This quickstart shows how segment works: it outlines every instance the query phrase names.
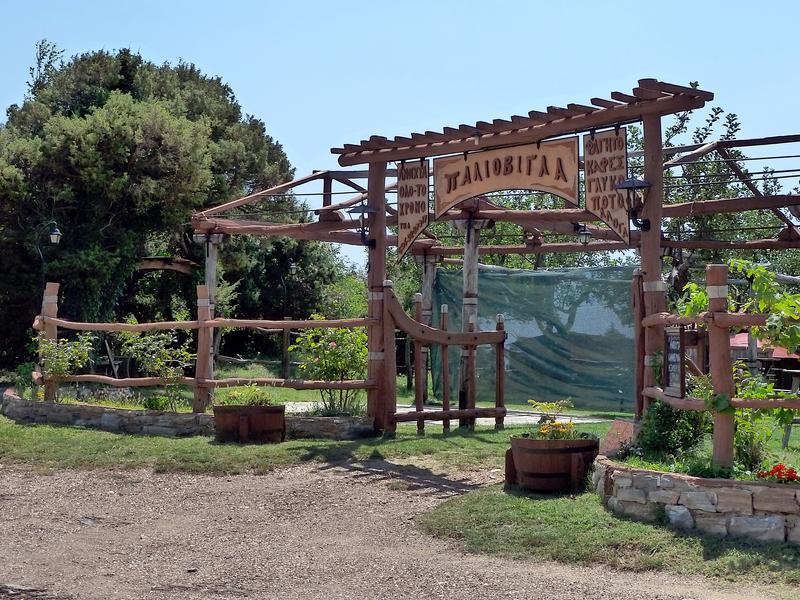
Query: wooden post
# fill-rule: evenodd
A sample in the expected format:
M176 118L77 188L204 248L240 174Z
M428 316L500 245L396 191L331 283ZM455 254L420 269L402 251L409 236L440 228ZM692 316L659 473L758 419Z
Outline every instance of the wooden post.
M641 231L640 254L645 316L666 311L666 284L662 279L660 250L661 238L662 208L664 196L661 120L660 115L645 115L643 119L644 139L644 177L651 185L640 218L649 220L650 226L649 231ZM644 334L644 355L643 387L657 386L651 367L658 352L663 349L664 326L646 327ZM641 397L642 415L646 412L650 399Z
M463 260L462 321L462 331L469 331L469 322L473 317L477 324L478 302L478 262L480 239L480 230L487 224L487 220L476 220L471 219L464 221L455 221L454 224L457 229L465 231L465 240ZM458 394L459 409L464 410L468 405L467 391L469 387L468 357L469 351L463 347L459 363L459 383ZM459 422L459 427L470 426L470 419L461 418Z
M404 360L406 380L406 389L410 392L413 388L413 374L412 376L413 369L411 363L411 336L405 333L404 342Z
M323 206L330 206L332 203L332 181L330 175L326 175L323 180Z
M432 325L432 320L433 292L437 265L436 266L437 257L425 255L423 259L422 311L422 318L421 322L427 325ZM420 373L425 383L423 387L423 403L428 402L428 379L430 360L430 352L428 346L423 346L423 365Z
M476 356L477 347L473 345L468 347L467 354L467 408L471 410L476 408ZM477 331L476 320L475 316L470 318L467 332L473 332ZM475 426L475 417L470 417L466 419L469 430L474 430Z
M710 370L714 395L724 394L733 399L735 391L732 369L729 328L716 325L714 321L710 321L708 325ZM716 466L729 468L733 465L734 453L734 436L735 420L734 415L713 412L714 427L713 432L713 446L712 463ZM727 311L727 292L728 268L724 265L707 265L706 270L706 279L709 302L709 311L714 313Z
M386 222L385 189L386 162L376 162L369 164L367 201L368 207L374 211L369 214L368 224L369 238L367 283L368 303L368 316L379 323L368 326L368 379L376 382L376 387L368 390L367 395L368 416L373 417L376 429L384 432L387 427L387 384L385 380L384 330L382 321L384 314L383 285L386 269Z
M60 283L47 282L45 286L42 304L41 314L45 317L51 317L56 318L58 315L58 295ZM44 402L56 402L58 395L58 382L50 378L44 379ZM45 339L57 341L57 326L50 323L45 323L43 333ZM42 370L43 375L45 370Z
M450 393L448 344L440 344L441 373L442 405L444 411L450 411ZM440 311L440 328L443 332L448 330L448 304L442 304ZM450 419L443 419L443 432L447 434L450 430Z
M288 379L290 372L289 347L291 344L291 330L288 328L284 328L282 332L282 357L281 370L283 379ZM284 321L292 320L292 317L284 316Z
M219 247L225 236L219 232L214 234L195 234L194 241L205 245L205 266L204 277L205 285L208 291L209 311L209 318L213 319L215 315L215 305L218 279L217 276ZM212 333L211 342L208 349L209 358L208 379L214 378L215 362L215 354L216 350L219 346L222 329L215 329Z
M634 274L631 284L631 294L634 330L634 397L635 419L641 419L643 415L643 380L645 368L644 366L645 354L644 343L645 329L642 324L642 320L645 312L643 304L642 281L641 271L637 269Z
M423 376L424 364L423 343L415 340L414 350L415 380L415 409L420 412L424 410L424 396L427 380ZM415 318L418 322L422 322L423 314L423 298L422 294L418 293L414 295ZM424 434L424 420L420 418L417 422L417 431L418 435Z
M394 320L390 313L387 303L383 301L383 315L382 319L384 346L384 371L383 378L385 422L384 432L390 436L395 434L396 424L394 417L397 411L396 398L396 385L397 377L395 327ZM384 291L393 288L392 280L385 280L384 285Z
M504 398L505 374L504 342L500 342L496 344L495 388L495 407L500 408L505 407ZM504 318L504 314L497 314L496 319L496 331L505 331ZM495 429L500 430L504 429L504 416L497 416L495 419Z
M204 412L211 401L210 387L200 384L200 380L213 379L212 367L212 349L214 328L202 327L198 329L195 376L197 383L194 389L193 412L198 413ZM197 285L197 318L200 322L212 319L208 285Z

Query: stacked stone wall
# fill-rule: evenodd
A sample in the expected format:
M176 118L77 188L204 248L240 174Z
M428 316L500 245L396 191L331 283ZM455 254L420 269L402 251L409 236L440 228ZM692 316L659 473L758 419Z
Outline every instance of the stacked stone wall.
M174 437L214 435L215 430L213 414L181 413L147 410L133 410L79 403L71 404L36 402L22 399L9 389L3 395L0 405L0 413L17 422L26 423L52 424L94 428L112 432L147 435L158 435ZM364 417L317 417L288 415L286 419L287 438L310 439L335 439L339 440L363 438L374 434L373 419Z
M618 515L651 522L662 521L675 529L696 531L710 535L747 538L759 541L787 542L800 545L800 486L759 481L755 482L703 478L631 468L614 462L602 455L595 460L592 485L608 509Z

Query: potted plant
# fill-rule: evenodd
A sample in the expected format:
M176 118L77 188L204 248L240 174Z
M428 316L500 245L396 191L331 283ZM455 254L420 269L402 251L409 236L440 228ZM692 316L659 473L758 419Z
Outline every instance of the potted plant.
M577 432L572 421L558 423L556 415L573 406L569 400L548 403L529 400L529 404L542 415L539 422L530 433L510 437L511 447L506 454L506 482L538 492L577 491L584 485L587 469L598 454L599 440L589 434Z
M273 396L269 391L253 384L232 389L229 393L224 404L213 406L215 422L216 440L220 442L257 443L275 443L284 441L286 434L285 405L275 405Z

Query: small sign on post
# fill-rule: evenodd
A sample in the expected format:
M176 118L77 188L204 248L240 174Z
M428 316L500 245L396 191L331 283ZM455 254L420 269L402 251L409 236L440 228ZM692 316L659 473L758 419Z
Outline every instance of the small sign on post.
M619 130L583 135L584 155L585 205L587 210L601 219L623 241L630 245L629 217L626 195L623 190L616 190L615 186L627 178L627 151L626 128L622 126Z
M666 395L678 398L685 398L685 364L684 360L686 343L684 326L665 327L665 341L662 372L663 388Z
M398 169L397 192L398 203L397 207L398 215L398 262L402 259L418 236L422 233L429 223L429 162L424 160L401 163Z

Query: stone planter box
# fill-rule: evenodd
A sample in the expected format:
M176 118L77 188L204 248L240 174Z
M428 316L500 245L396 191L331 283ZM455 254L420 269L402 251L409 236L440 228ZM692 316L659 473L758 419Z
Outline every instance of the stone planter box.
M145 410L133 410L85 404L68 404L37 402L22 399L11 389L7 389L0 402L0 413L17 422L66 425L93 428L119 433L178 437L199 435L212 437L215 433L214 417L210 414L179 413ZM287 438L348 440L369 437L375 435L372 417L318 417L290 415L286 417Z
M617 515L653 522L662 520L672 528L725 537L738 537L767 542L787 542L800 545L800 486L758 481L739 481L724 479L708 479L679 474L637 469L616 463L601 455L595 460L592 485L606 507Z

